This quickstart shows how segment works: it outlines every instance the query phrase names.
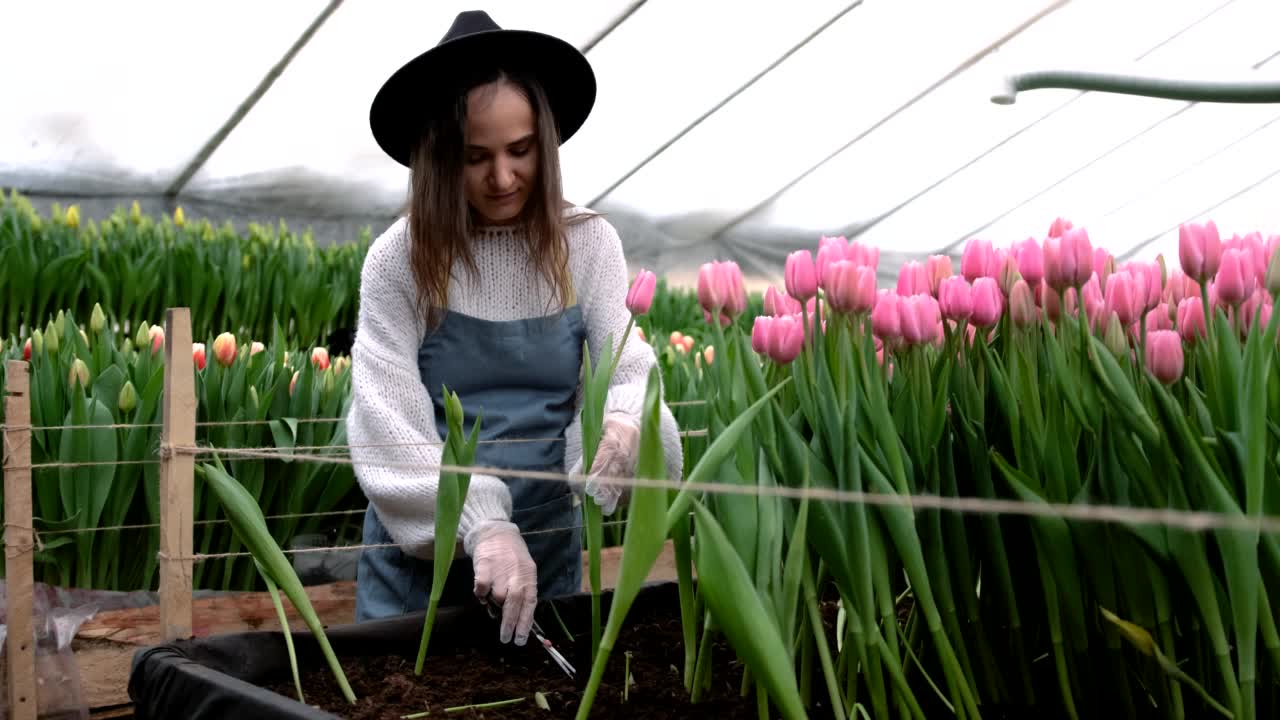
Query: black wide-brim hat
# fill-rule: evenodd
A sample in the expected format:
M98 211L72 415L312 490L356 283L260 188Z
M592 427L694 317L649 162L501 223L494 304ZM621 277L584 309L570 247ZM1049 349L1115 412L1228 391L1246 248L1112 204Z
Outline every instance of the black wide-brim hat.
M374 98L370 111L370 124L375 141L390 156L402 165L410 166L411 151L419 140L428 116L447 108L461 88L459 79L468 67L482 67L500 63L519 66L535 76L547 95L562 144L578 131L591 111L596 97L596 77L586 57L571 44L553 36L533 31L502 29L484 11L467 11L458 14L448 31L436 46L406 63L385 82Z

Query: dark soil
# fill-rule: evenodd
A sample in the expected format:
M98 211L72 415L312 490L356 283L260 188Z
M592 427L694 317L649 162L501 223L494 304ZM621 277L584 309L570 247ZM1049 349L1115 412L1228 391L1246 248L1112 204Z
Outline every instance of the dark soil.
M426 718L574 718L590 672L589 635L577 635L571 643L558 623L540 621L549 638L575 668L579 679L571 680L532 637L526 647L488 643L467 653L427 658L421 677L414 674L414 659L391 656L347 659L342 665L358 701L354 707L346 702L327 668L301 676L306 703L352 720L398 720L404 715L427 712ZM591 717L672 720L679 718L757 718L755 688L741 696L743 667L722 637L714 643L711 688L693 705L683 682L684 644L678 607L633 608L622 630L593 703ZM829 718L824 693L815 688L810 717ZM519 699L517 703L498 707L445 712L447 708ZM623 700L623 674L628 651L632 681L627 698ZM296 700L296 690L291 682L271 686L271 690ZM534 696L540 691L551 710L541 709ZM498 633L495 625L479 628L475 631Z

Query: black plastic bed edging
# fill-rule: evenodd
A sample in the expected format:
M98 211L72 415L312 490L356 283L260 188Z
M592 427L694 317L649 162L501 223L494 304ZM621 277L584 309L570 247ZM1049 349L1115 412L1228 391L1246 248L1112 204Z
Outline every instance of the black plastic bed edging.
M138 650L133 659L128 688L138 720L225 720L338 720L337 716L269 690L266 686L293 682L286 646L281 631L256 631L177 641ZM339 661L353 657L397 655L416 658L425 612L418 612L398 617L326 628L325 633ZM434 655L455 652L459 649L498 644L497 624L478 603L438 609L429 651ZM300 673L328 667L317 641L305 628L291 632ZM678 587L673 581L645 585L637 598L637 604L652 602L678 607ZM562 617L590 617L590 593L580 593L552 600ZM549 633L557 624L547 601L538 603L537 620ZM602 608L607 617L611 592L602 593Z

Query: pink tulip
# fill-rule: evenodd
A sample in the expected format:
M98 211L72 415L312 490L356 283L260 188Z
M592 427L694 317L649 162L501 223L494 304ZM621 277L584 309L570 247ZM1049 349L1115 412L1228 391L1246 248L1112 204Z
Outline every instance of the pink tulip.
M152 326L148 329L151 340L151 350L153 355L159 352L163 347L165 340L165 336L163 326Z
M967 320L972 313L971 286L962 276L953 276L943 281L939 289L938 296L941 314L948 319L957 322Z
M950 256L944 255L932 255L927 258L925 265L926 274L929 279L930 292L934 297L938 297L941 285L944 281L954 275L953 265Z
M804 329L801 319L797 316L784 315L773 319L772 326L769 336L768 354L775 363L782 365L788 364L798 357L803 347L804 337Z
M1059 237L1050 237L1044 245L1045 276L1050 286L1061 291L1069 287L1079 287L1086 282L1093 271L1093 248L1085 228L1069 228Z
M1152 309L1159 303L1163 292L1163 278L1160 264L1156 262L1147 262L1131 261L1125 264L1124 269L1128 270L1136 276L1141 275L1143 279L1142 287L1143 291L1139 296L1145 311Z
M295 371L292 376L289 387L289 393L291 397L294 393L297 381L299 377L300 371Z
M843 238L830 238L824 237L820 244L815 263L815 269L820 284L824 289L828 289L830 268L834 263L846 260L848 246Z
M1273 295L1280 294L1280 253L1275 252L1273 247L1269 251L1266 268L1261 284L1264 289L1269 293ZM1274 240L1280 240L1280 235L1272 238Z
M1103 248L1099 247L1094 250L1093 263L1093 270L1097 275L1100 283L1105 283L1110 274L1116 271L1115 262L1113 255Z
M224 367L230 367L235 361L237 354L237 346L235 336L231 333L227 332L223 332L213 341L213 353L217 362Z
M876 298L876 274L874 269L864 266L859 266L849 260L842 260L828 266L828 281L826 285L826 299L834 311L842 313L866 313L874 307Z
M818 277L811 253L807 250L800 250L791 253L787 256L785 264L785 285L789 295L801 301L807 300L817 295Z
M1073 224L1069 220L1059 217L1054 220L1049 229L1048 236L1052 238L1064 236L1065 232L1073 228Z
M197 368L197 369L202 370L206 367L206 349L204 343L193 343L193 361Z
M1189 344L1194 344L1198 339L1207 337L1206 321L1202 299L1198 296L1188 296L1177 305L1177 329L1183 339Z
M714 346L708 345L703 350L700 357L704 360L706 365L710 365L714 363L715 351Z
M901 297L894 292L886 290L880 292L871 315L873 333L887 343L891 343L901 337L901 318L900 307Z
M979 277L974 282L971 290L972 310L971 321L979 327L989 327L997 323L1003 312L1003 296L995 279L988 277Z
M799 301L778 290L772 285L766 289L763 299L763 307L766 314L774 317L785 314L793 314L801 311L802 306Z
M1206 224L1188 223L1179 226L1179 257L1182 270L1188 277L1202 283L1209 278L1215 276L1218 271L1223 248L1216 225L1211 219Z
M1036 321L1038 312L1030 287L1024 279L1019 278L1013 285L1010 293L1009 302L1011 321L1018 327L1028 327Z
M682 350L687 353L692 351L695 343L694 337L686 335L682 336L680 345Z
M1002 292L1007 298L1012 291L1013 285L1020 277L1016 256L1004 250L998 250L996 254L996 270L995 275Z
M845 259L850 260L859 265L869 267L874 270L878 269L878 264L880 255L880 251L878 247L870 246L854 240L848 247L845 253Z
M1258 287L1240 307L1239 312L1242 332L1247 334L1254 324L1254 318L1261 311L1265 311L1268 319L1270 315L1269 309L1271 304L1271 297L1263 288Z
M254 341L251 343L250 356L255 355L265 350L265 346L262 342L258 341Z
M704 263L699 269L697 292L700 304L708 315L724 314L729 319L736 317L746 310L746 297L741 270L735 261Z
M669 337L669 344L672 346L676 346L682 343L683 334L678 331L673 331Z
M1164 303L1161 303L1147 313L1144 319L1144 326L1148 335L1154 331L1159 330L1173 330L1174 326L1173 321L1170 315L1170 307Z
M1176 332L1168 330L1161 330L1148 334L1146 349L1146 364L1151 373L1161 382L1167 385L1174 383L1182 376L1184 359L1181 337Z
M994 250L990 241L979 239L971 239L967 244L962 254L961 265L961 273L970 283L974 283L978 278L992 276L996 271Z
M1081 289L1081 293L1085 314L1091 326L1095 328L1102 328L1101 323L1105 321L1106 302L1099 277L1096 273L1091 275L1089 279ZM1068 289L1067 294L1074 297L1076 290Z
M1162 300L1174 307L1181 303L1182 299L1193 296L1200 297L1200 287L1195 281L1188 277L1180 269L1175 269L1170 273L1166 284L1161 296Z
M1223 304L1235 307L1241 305L1252 293L1257 279L1252 267L1252 261L1248 251L1232 248L1222 252L1220 264L1214 279L1214 284L1218 297Z
M646 314L650 310L656 287L656 275L651 271L640 269L628 292L625 303L628 310L634 317Z
M1108 278L1105 294L1106 310L1117 315L1122 326L1129 327L1136 321L1143 309L1137 296L1138 290L1137 285L1144 281L1135 280L1134 276L1128 271L1117 271Z
M897 294L903 297L907 297L918 294L931 294L929 277L924 266L917 261L907 261L900 269L897 284Z
M903 298L898 303L900 318L900 329L903 338L908 345L917 345L934 342L939 331L941 318L937 302L932 296L925 294L918 294Z
M323 371L330 367L330 358L326 347L317 347L312 350L311 357L311 362L318 370Z
M1028 238L1013 245L1013 254L1016 260L1018 272L1027 283L1029 287L1036 287L1044 277L1044 260L1043 251L1039 243L1033 238Z
M25 340L23 351L23 358L24 362L30 362L32 346L32 341L30 337Z
M770 335L774 318L773 316L762 315L755 318L753 325L751 337L752 350L760 354L767 354L770 343Z

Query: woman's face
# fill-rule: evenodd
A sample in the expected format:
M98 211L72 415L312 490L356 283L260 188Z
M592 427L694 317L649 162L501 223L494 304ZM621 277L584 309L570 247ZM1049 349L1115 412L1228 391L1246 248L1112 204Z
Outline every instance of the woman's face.
M465 193L470 206L489 224L509 224L518 218L536 184L538 163L536 121L531 106L518 89L509 83L500 82L474 88L468 95L463 168Z

